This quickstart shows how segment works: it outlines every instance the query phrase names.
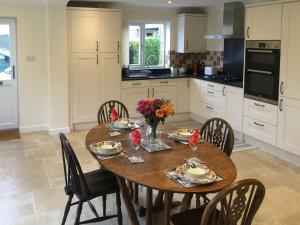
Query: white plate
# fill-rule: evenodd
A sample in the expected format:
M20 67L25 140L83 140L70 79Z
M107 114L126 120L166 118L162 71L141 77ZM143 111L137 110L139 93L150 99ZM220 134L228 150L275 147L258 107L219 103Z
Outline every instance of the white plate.
M113 123L111 123L112 127L119 129L128 129L134 127L134 123L127 119L120 119L118 120Z
M100 155L107 156L118 154L122 151L122 146L120 142L110 141L102 141L104 142L100 142L93 144L92 144L89 146L91 151L95 153Z
M193 134L194 130L192 129L180 129L178 130L173 132L169 134L171 138L182 141L188 141L189 137Z

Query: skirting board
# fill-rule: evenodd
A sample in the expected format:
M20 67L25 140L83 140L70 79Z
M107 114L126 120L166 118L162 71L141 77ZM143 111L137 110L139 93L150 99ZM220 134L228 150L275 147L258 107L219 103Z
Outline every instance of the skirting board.
M248 143L258 147L262 150L271 154L277 157L287 161L296 165L300 166L300 156L293 154L277 147L266 143L256 139L247 135L244 135L244 140Z
M44 131L48 131L48 126L46 125L36 125L34 126L27 126L19 127L20 134L21 133L28 133L33 132Z
M65 127L63 128L59 128L49 129L48 131L49 135L56 135L60 133L60 132L65 133L70 133L70 128L69 127Z

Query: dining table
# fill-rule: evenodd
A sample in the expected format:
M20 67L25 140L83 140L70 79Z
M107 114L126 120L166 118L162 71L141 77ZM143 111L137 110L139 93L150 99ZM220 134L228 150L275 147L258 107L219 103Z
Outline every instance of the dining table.
M127 130L119 131L120 135L111 137L110 133L113 131L105 124L101 124L89 130L86 137L86 145L87 149L94 157L98 161L102 168L110 171L115 174L120 190L124 202L128 212L129 219L132 225L139 225L138 215L137 211L138 199L132 193L132 189L129 184L140 185L146 187L146 225L152 225L154 211L153 200L153 190L157 190L164 194L163 221L164 225L170 225L170 213L172 205L173 193L190 194L197 194L216 193L229 186L235 181L237 174L236 167L231 159L214 145L206 141L199 143L197 150L193 151L188 145L172 140L167 134L177 129L168 125L160 125L160 139L166 144L170 146L170 149L153 152L149 152L141 147L137 150L131 142L131 130ZM207 184L199 185L191 187L184 187L168 177L166 173L174 170L179 166L185 163L187 158L196 157L202 161L206 166L217 174L222 180ZM98 142L112 140L117 142L121 142L123 151L126 153L126 157L121 157L109 159L99 159L96 154L91 151L90 145ZM142 163L131 163L128 159L129 156L140 156L145 161ZM146 130L147 124L143 124L140 129L142 134Z

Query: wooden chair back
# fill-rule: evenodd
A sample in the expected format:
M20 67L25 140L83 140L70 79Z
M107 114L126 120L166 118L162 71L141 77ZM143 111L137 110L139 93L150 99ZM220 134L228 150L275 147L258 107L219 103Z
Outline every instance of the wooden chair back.
M230 158L233 148L234 144L234 134L233 130L229 124L229 123L224 120L220 118L212 118L205 122L200 131L202 138L209 142L214 144L215 145L221 150L227 154Z
M265 188L263 184L259 181L254 179L248 179L239 181L219 193L209 202L204 211L201 222L201 225L251 225L252 221L262 202L264 198L265 192Z
M116 100L111 100L102 104L99 109L98 112L97 116L98 124L102 124L107 123L111 121L110 115L113 108L116 110L120 118L129 118L129 114L127 109L125 105L121 102Z

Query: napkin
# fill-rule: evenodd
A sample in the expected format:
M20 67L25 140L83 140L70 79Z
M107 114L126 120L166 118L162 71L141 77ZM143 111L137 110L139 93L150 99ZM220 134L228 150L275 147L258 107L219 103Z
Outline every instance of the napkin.
M195 129L193 133L189 139L189 144L193 145L197 145L199 142L199 130L197 129Z
M117 111L116 112L115 108L112 108L111 113L111 119L113 122L118 120L119 118Z
M132 134L132 141L131 139L132 143L132 144L137 145L141 143L141 135L139 130L138 129L134 129L136 130L133 130L131 134Z

